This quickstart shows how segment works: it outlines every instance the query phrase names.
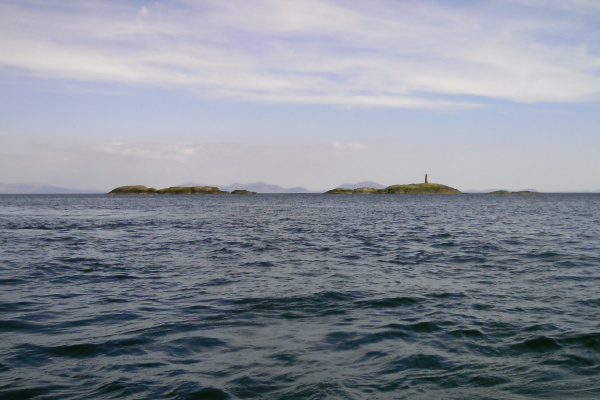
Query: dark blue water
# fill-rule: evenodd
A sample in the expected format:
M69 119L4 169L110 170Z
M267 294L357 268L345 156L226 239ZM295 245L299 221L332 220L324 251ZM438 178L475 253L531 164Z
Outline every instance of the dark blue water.
M104 195L0 196L0 399L600 399L600 195L408 195L108 196Z

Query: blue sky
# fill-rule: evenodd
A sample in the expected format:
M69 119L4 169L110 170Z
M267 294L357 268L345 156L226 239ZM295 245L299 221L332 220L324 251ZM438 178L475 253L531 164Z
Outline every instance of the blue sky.
M535 188L544 191L600 191L600 2L593 0L497 0L484 1L320 0L198 0L144 1L0 0L0 183L36 182L76 188L104 190L127 183L161 187L187 182L222 185L238 182L263 181L289 187L303 186L313 190L329 189L344 182L373 180L386 185L421 181L426 172L436 181L464 190Z

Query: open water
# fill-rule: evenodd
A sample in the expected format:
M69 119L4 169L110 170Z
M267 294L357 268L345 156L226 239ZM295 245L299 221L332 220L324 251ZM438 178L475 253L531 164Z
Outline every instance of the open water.
M543 195L382 195L132 196L80 195L0 195L0 399L595 399L600 398L600 195Z

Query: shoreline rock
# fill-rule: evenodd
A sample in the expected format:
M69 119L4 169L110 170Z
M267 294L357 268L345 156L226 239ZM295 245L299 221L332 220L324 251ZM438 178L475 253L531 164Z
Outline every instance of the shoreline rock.
M523 190L525 191L514 191L502 190L498 190L496 191L491 192L488 194L503 194L501 195L508 194L539 194L539 192L533 191Z
M236 189L231 192L231 194L238 195L254 195L259 193L257 192L251 191L243 189Z
M141 195L156 194L158 193L157 189L153 188L149 188L143 185L130 185L118 187L110 191L108 194L119 195Z

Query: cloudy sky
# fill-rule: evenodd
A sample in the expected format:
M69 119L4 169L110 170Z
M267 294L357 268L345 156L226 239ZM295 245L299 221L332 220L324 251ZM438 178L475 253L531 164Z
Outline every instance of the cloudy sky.
M344 182L372 180L386 185L421 181L426 172L436 181L464 190L535 188L544 191L600 191L600 1L594 0L157 0L0 0L0 183L35 182L82 189L105 190L128 183L162 187L188 182L218 185L262 181L287 187L302 186L312 190L330 189Z

